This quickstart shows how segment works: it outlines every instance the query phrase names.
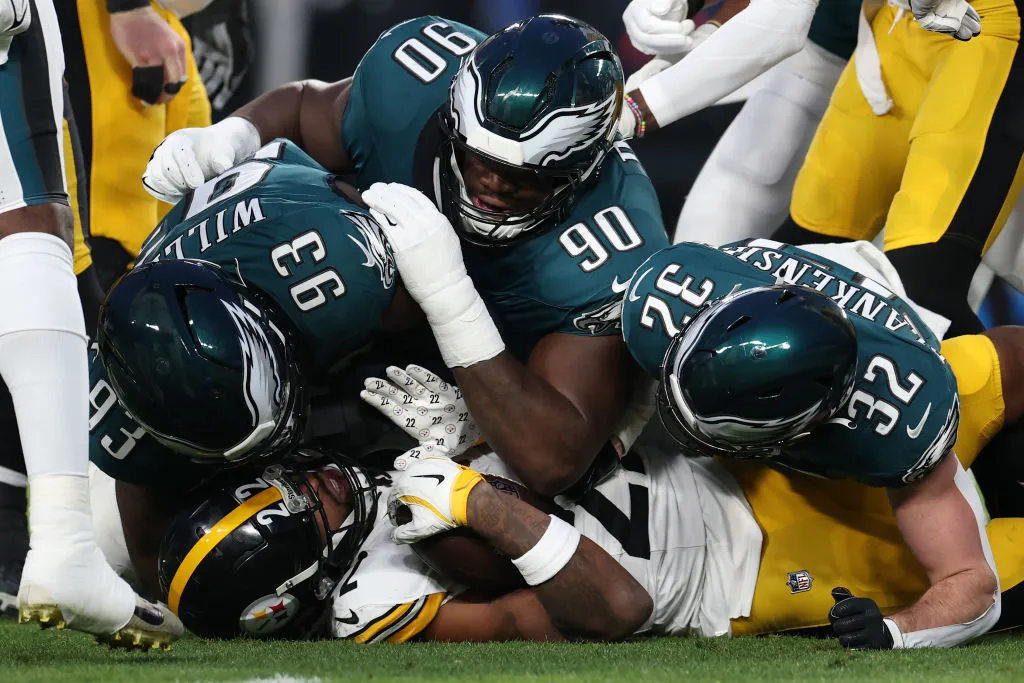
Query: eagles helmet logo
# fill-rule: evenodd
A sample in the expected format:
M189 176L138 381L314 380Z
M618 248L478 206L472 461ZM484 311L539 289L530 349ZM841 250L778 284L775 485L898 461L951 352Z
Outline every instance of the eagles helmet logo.
M517 141L490 132L484 126L484 93L481 77L475 63L471 59L458 74L452 86L451 111L458 131L464 138L469 147L485 151L493 156L516 166L531 165L543 167L564 160L574 153L593 144L595 140L602 137L609 140L614 136L618 94L614 93L604 100L581 106L561 108L553 111L517 136Z

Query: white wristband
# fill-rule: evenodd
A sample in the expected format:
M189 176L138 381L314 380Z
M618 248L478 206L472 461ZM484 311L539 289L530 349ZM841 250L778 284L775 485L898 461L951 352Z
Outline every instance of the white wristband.
M550 523L540 540L521 557L511 560L529 586L536 586L550 579L565 567L575 553L580 541L581 535L577 529L554 515L550 515Z
M887 628L893 640L893 649L904 649L905 646L902 632L896 623L891 618L883 618L883 626Z

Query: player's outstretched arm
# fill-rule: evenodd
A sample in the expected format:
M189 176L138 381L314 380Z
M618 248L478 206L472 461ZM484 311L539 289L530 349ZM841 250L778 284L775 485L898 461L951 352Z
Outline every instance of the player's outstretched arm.
M209 127L180 129L167 136L154 151L142 179L146 190L160 201L173 203L203 183L250 157L264 144L276 138L289 138L318 162L330 170L341 173L351 170L351 161L342 144L340 121L348 101L351 78L333 83L302 81L286 84L268 92L242 107L231 116Z
M683 59L640 84L638 88L629 93L639 105L648 130L665 126L715 103L803 47L818 0L752 0L746 8L739 12Z
M277 138L286 138L295 143L315 160L329 170L340 174L352 170L351 160L344 147L341 136L341 122L350 93L352 77L331 83L315 80L307 80L288 83L267 92L241 107L232 116L241 117L251 122L260 134L261 146Z
M921 563L931 581L931 587L912 607L891 617L903 633L906 646L927 645L950 646L984 633L998 618L1000 610L998 583L980 509L973 510L967 496L977 499L977 495L954 454L950 452L928 477L902 488L890 490L890 499L897 522L906 543Z
M954 454L950 451L928 476L901 489L890 489L889 498L904 540L927 573L931 586L913 606L884 618L873 600L833 594L838 601L829 614L830 620L843 645L852 649L875 649L955 646L987 632L998 620L1001 606L998 582L986 534L980 499Z
M544 513L514 497L499 493L479 474L444 457L429 457L419 460L396 479L389 498L389 513L397 526L393 535L397 542L413 542L458 526L468 527L510 558L530 587L490 601L455 600L443 606L423 635L438 640L544 640L579 639L610 640L627 636L641 627L654 607L647 591L612 557L566 522Z

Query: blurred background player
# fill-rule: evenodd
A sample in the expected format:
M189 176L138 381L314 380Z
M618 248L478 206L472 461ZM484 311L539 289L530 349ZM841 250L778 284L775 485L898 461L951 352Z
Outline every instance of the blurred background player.
M82 138L83 165L90 184L91 245L95 267L104 292L127 269L137 255L142 242L171 206L152 198L138 182L153 149L167 134L184 127L210 125L210 105L191 50L190 40L175 11L183 15L202 9L209 1L168 0L158 5L147 0L108 0L105 5L97 0L58 3L57 8L63 40L71 102Z
M984 327L968 305L967 292L981 259L998 235L1020 192L1024 131L1019 127L1024 65L1019 53L1020 7L1011 0L977 0L972 5L984 18L984 32L966 44L924 31L895 4L880 8L871 20L871 35L864 28L855 56L844 71L796 181L789 219L774 236L781 241L800 243L874 238L884 226L884 247L912 300L950 319L950 336L980 332Z
M672 237L673 242L699 241L718 245L750 237L766 237L780 225L787 216L795 179L836 82L855 48L861 3L857 0L833 0L819 4L809 28L807 43L801 50L769 70L755 82L759 87L751 94L703 166L685 201ZM666 66L671 63L656 56L650 64ZM725 4L746 4L744 0L726 0ZM720 10L713 15L715 21L723 17ZM696 29L691 37L700 32L707 22Z
M0 373L11 394L18 420L32 504L29 510L31 545L25 563L18 598L19 618L48 625L64 624L93 634L112 645L167 646L183 632L175 615L140 599L104 562L93 536L89 507L87 468L87 412L82 397L87 395L86 332L73 269L74 220L64 180L61 81L64 63L55 11L52 2L23 0L0 6L0 155L0 334Z

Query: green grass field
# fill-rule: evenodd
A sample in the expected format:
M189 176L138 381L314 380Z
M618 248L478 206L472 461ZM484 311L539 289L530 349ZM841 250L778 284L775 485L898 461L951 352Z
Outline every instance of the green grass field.
M265 643L253 641L211 642L190 638L176 644L170 652L130 653L108 651L80 633L42 631L7 620L0 622L0 682L100 681L104 683L155 683L163 681L348 681L359 680L444 681L601 681L639 683L650 681L980 681L987 683L1024 680L1024 637L992 636L969 647L952 650L863 653L844 653L835 641L785 637L736 640L658 639L611 645L490 644L486 645L425 644L361 646L340 642L298 643Z

